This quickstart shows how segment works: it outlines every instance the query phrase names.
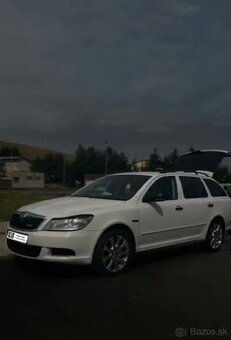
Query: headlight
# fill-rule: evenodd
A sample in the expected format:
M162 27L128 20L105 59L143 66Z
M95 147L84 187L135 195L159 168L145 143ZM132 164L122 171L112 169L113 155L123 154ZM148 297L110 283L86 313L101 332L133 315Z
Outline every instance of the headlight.
M80 230L84 228L92 221L93 217L93 215L80 215L76 216L67 218L59 219L53 219L45 226L43 230L52 231L71 231Z

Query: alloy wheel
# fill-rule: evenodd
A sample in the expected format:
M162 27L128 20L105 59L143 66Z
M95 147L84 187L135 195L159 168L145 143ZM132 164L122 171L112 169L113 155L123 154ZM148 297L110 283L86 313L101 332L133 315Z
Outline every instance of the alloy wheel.
M210 244L211 248L215 250L220 248L223 240L223 229L220 223L214 223L211 228Z
M109 238L105 243L102 250L102 261L105 268L108 272L115 273L122 271L126 266L128 262L130 253L130 248L129 243L125 236L118 234L119 235L114 235Z

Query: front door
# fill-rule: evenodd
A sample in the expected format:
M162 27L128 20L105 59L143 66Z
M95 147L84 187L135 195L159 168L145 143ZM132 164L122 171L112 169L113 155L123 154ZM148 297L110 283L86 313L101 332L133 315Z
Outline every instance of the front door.
M183 225L183 212L181 204L181 199L179 199L176 180L175 176L165 176L156 180L147 191L145 195L140 200L138 204L141 239L139 246L140 250L150 249L161 245L174 243L175 240L179 238L180 232ZM146 197L148 197L148 202L144 202Z

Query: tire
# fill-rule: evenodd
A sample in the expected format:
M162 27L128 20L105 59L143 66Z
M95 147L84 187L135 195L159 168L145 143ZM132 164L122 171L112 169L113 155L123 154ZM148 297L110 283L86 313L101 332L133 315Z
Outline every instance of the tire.
M205 244L206 250L210 252L215 252L220 250L223 244L224 240L224 236L225 232L224 228L224 224L221 219L216 219L211 222L211 223L208 230L206 239Z
M97 244L93 256L92 267L94 271L102 273L109 276L114 276L122 273L128 269L133 257L134 253L134 243L130 234L130 233L125 230L121 229L114 229L109 231L102 235Z

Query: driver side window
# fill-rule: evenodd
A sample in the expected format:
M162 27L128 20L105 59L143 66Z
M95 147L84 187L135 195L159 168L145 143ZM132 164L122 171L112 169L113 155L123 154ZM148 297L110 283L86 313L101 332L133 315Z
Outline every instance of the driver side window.
M148 196L150 201L172 200L176 200L178 197L176 180L174 176L166 176L168 177L163 177L158 180L150 187L145 196L145 197Z

